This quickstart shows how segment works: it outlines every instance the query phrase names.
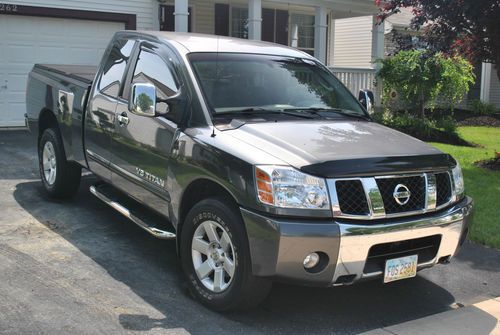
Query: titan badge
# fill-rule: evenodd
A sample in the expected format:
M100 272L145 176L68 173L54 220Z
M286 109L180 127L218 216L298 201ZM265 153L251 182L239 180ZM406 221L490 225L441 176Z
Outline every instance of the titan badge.
M147 180L163 188L164 188L165 184L165 181L161 178L154 175L144 170L137 167L135 169L137 175L142 178Z

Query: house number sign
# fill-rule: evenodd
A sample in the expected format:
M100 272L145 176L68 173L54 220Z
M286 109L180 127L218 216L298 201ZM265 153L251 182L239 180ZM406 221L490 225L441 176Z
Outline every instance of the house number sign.
M16 12L18 11L18 7L17 5L13 5L9 4L0 3L0 13L5 12L9 13L12 12Z

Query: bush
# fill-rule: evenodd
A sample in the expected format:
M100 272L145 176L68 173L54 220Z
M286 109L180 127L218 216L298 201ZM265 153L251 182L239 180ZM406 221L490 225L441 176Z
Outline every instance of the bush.
M474 145L464 140L458 135L456 123L454 119L450 117L446 117L436 121L427 118L421 119L407 113L398 115L392 115L387 110L384 112L376 113L372 116L375 121L424 141L438 142L464 146L472 146Z
M440 53L435 54L422 50L412 50L408 51L401 51L395 55L381 60L382 67L377 76L383 80L384 90L384 102L391 96L397 95L404 104L406 109L419 111L420 115L424 119L426 106L433 108L438 99L452 106L460 102L469 90L470 86L475 82L472 65L460 56L448 57Z
M417 118L407 114L394 116L388 125L388 126L420 139L429 139L433 129L437 129L435 121L430 120L426 118L424 119Z
M457 133L457 125L456 121L453 117L449 116L446 116L441 119L437 120L436 124L438 129L439 128L448 133Z
M496 107L495 105L491 103L487 103L480 100L474 100L469 103L469 105L471 109L474 114L485 115L490 115L496 113Z

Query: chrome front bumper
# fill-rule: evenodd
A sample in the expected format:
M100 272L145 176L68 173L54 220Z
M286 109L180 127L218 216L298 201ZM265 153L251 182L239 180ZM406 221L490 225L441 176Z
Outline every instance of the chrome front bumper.
M415 220L400 220L388 224L370 225L354 225L346 223L339 223L341 236L340 241L339 253L332 282L335 286L340 276L355 275L354 281L383 275L382 271L366 273L364 271L366 260L371 247L375 245L437 235L441 235L441 241L436 255L432 260L417 263L419 269L435 265L441 258L449 256L448 260L455 255L466 236L470 217L473 207L473 202L471 198L467 198L457 205L441 213Z
M454 256L465 238L471 218L473 203L471 198L467 197L460 202L445 210L416 218L410 217L381 221L377 225L372 221L365 224L359 221L351 222L344 220L325 222L298 220L287 220L270 218L241 208L248 235L254 275L278 278L309 285L330 286L350 284L363 279L374 278L382 275L382 271L364 273L368 253L373 246L386 243L403 241L436 235L441 235L441 240L436 256L431 260L418 264L419 269L435 265L440 259ZM319 251L328 255L329 261L323 270L318 273L308 273L303 266L303 259L309 253Z

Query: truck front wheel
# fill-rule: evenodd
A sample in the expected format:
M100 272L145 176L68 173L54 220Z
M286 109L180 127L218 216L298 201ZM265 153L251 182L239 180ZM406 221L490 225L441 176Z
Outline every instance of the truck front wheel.
M187 277L190 290L194 297L208 307L219 312L249 309L258 305L269 293L271 286L271 282L263 278L252 276L251 261L248 244L243 222L236 209L232 208L221 198L212 198L201 201L190 210L184 223L181 235L181 260L184 271Z
M67 161L63 149L62 141L56 129L48 128L43 133L40 139L38 148L39 166L40 174L44 188L50 197L55 198L63 198L72 197L77 191L80 183L81 175L81 167L76 164Z

